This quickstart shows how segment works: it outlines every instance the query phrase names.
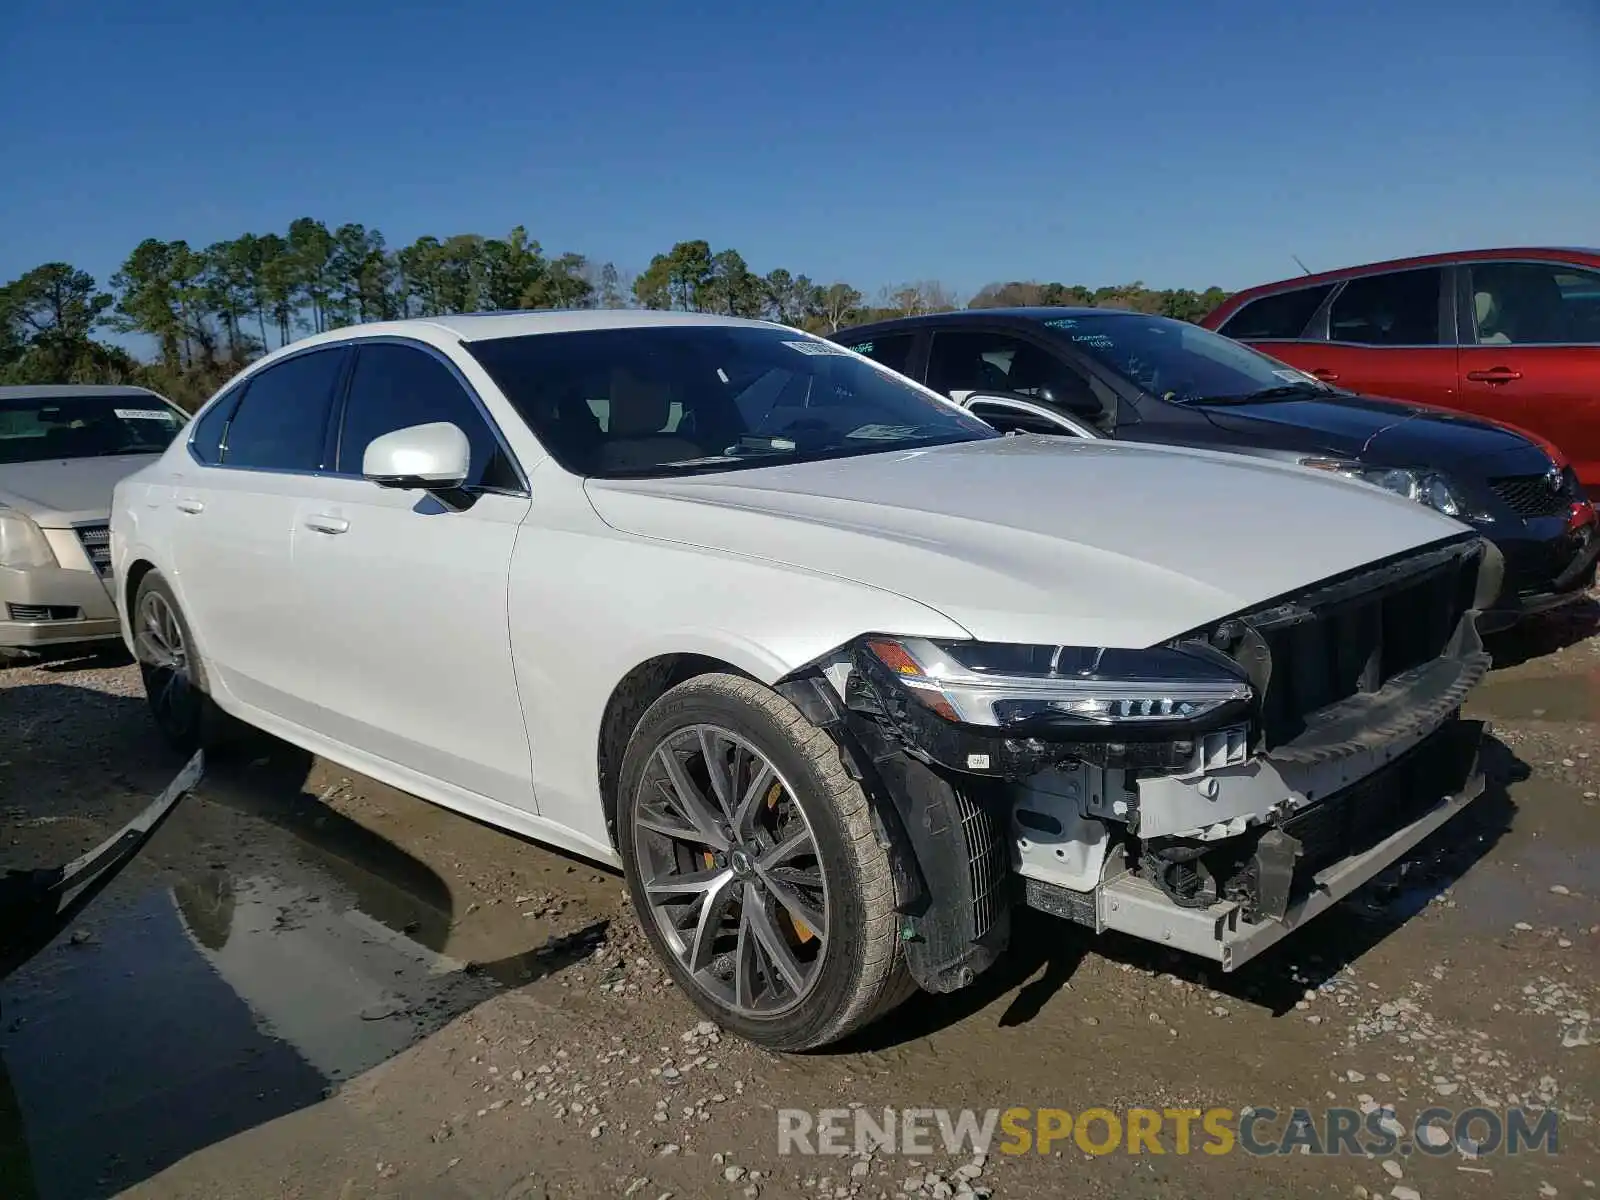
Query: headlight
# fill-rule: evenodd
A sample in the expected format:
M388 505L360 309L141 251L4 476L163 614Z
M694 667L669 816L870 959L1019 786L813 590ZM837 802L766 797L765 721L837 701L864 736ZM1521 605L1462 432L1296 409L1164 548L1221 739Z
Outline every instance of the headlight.
M922 639L873 637L866 640L866 649L916 700L946 719L966 724L1003 727L1040 723L1050 726L1152 728L1241 714L1253 695L1249 685L1226 660L1167 648L1133 650L942 641Z
M23 512L0 505L0 567L25 568L52 566L56 564L55 556L40 527Z
M1370 467L1359 463L1325 458L1300 458L1300 465L1332 472L1350 478L1367 482L1429 506L1445 515L1465 520L1486 521L1492 519L1487 513L1469 512L1466 500L1443 473L1424 469Z

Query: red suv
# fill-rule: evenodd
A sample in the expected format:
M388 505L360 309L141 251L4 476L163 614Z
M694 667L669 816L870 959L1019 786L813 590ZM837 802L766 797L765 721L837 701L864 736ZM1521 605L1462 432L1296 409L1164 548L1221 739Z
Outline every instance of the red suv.
M1592 497L1600 495L1600 250L1523 248L1473 251L1388 261L1266 284L1236 294L1202 320L1202 324L1345 389L1474 413L1528 430L1559 447Z

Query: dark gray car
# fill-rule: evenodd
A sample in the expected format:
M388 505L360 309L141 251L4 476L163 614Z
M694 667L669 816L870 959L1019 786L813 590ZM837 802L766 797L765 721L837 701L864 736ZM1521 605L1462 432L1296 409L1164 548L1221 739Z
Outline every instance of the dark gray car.
M1187 322L1125 311L1090 308L1030 308L962 311L899 319L840 331L831 338L950 397L1004 432L1096 437L1199 447L1287 460L1344 474L1399 492L1473 526L1496 544L1506 559L1505 586L1485 624L1494 626L1580 598L1595 581L1596 517L1571 468L1523 433L1484 419L1342 391L1256 350Z

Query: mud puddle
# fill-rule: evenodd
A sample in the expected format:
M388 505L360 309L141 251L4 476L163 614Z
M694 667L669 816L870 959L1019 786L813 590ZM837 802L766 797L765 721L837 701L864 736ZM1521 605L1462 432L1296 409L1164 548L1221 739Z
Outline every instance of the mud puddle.
M473 940L503 953L492 961L472 966L448 952L454 920L449 889L423 863L324 809L299 827L291 805L264 820L259 797L213 784L148 849L159 860L164 838L193 869L129 871L87 910L80 922L0 986L0 1194L13 1200L103 1196L143 1179L200 1148L324 1099L341 1082L384 1062L502 989L535 978L584 953L586 936L551 945L515 911ZM192 864L196 851L212 861Z

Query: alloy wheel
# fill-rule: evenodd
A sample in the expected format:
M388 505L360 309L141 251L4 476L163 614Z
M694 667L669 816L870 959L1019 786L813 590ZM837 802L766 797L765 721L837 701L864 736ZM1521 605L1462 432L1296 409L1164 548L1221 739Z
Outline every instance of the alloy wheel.
M136 641L147 692L155 718L164 730L182 735L193 728L199 712L200 694L194 685L190 657L182 626L170 601L158 591L147 592L139 601Z
M695 983L720 1004L746 1016L773 1016L794 1008L808 995L820 974L829 934L828 887L814 832L791 787L769 758L743 737L716 725L698 724L676 730L656 744L638 788L632 821L641 884L653 920L674 956Z

